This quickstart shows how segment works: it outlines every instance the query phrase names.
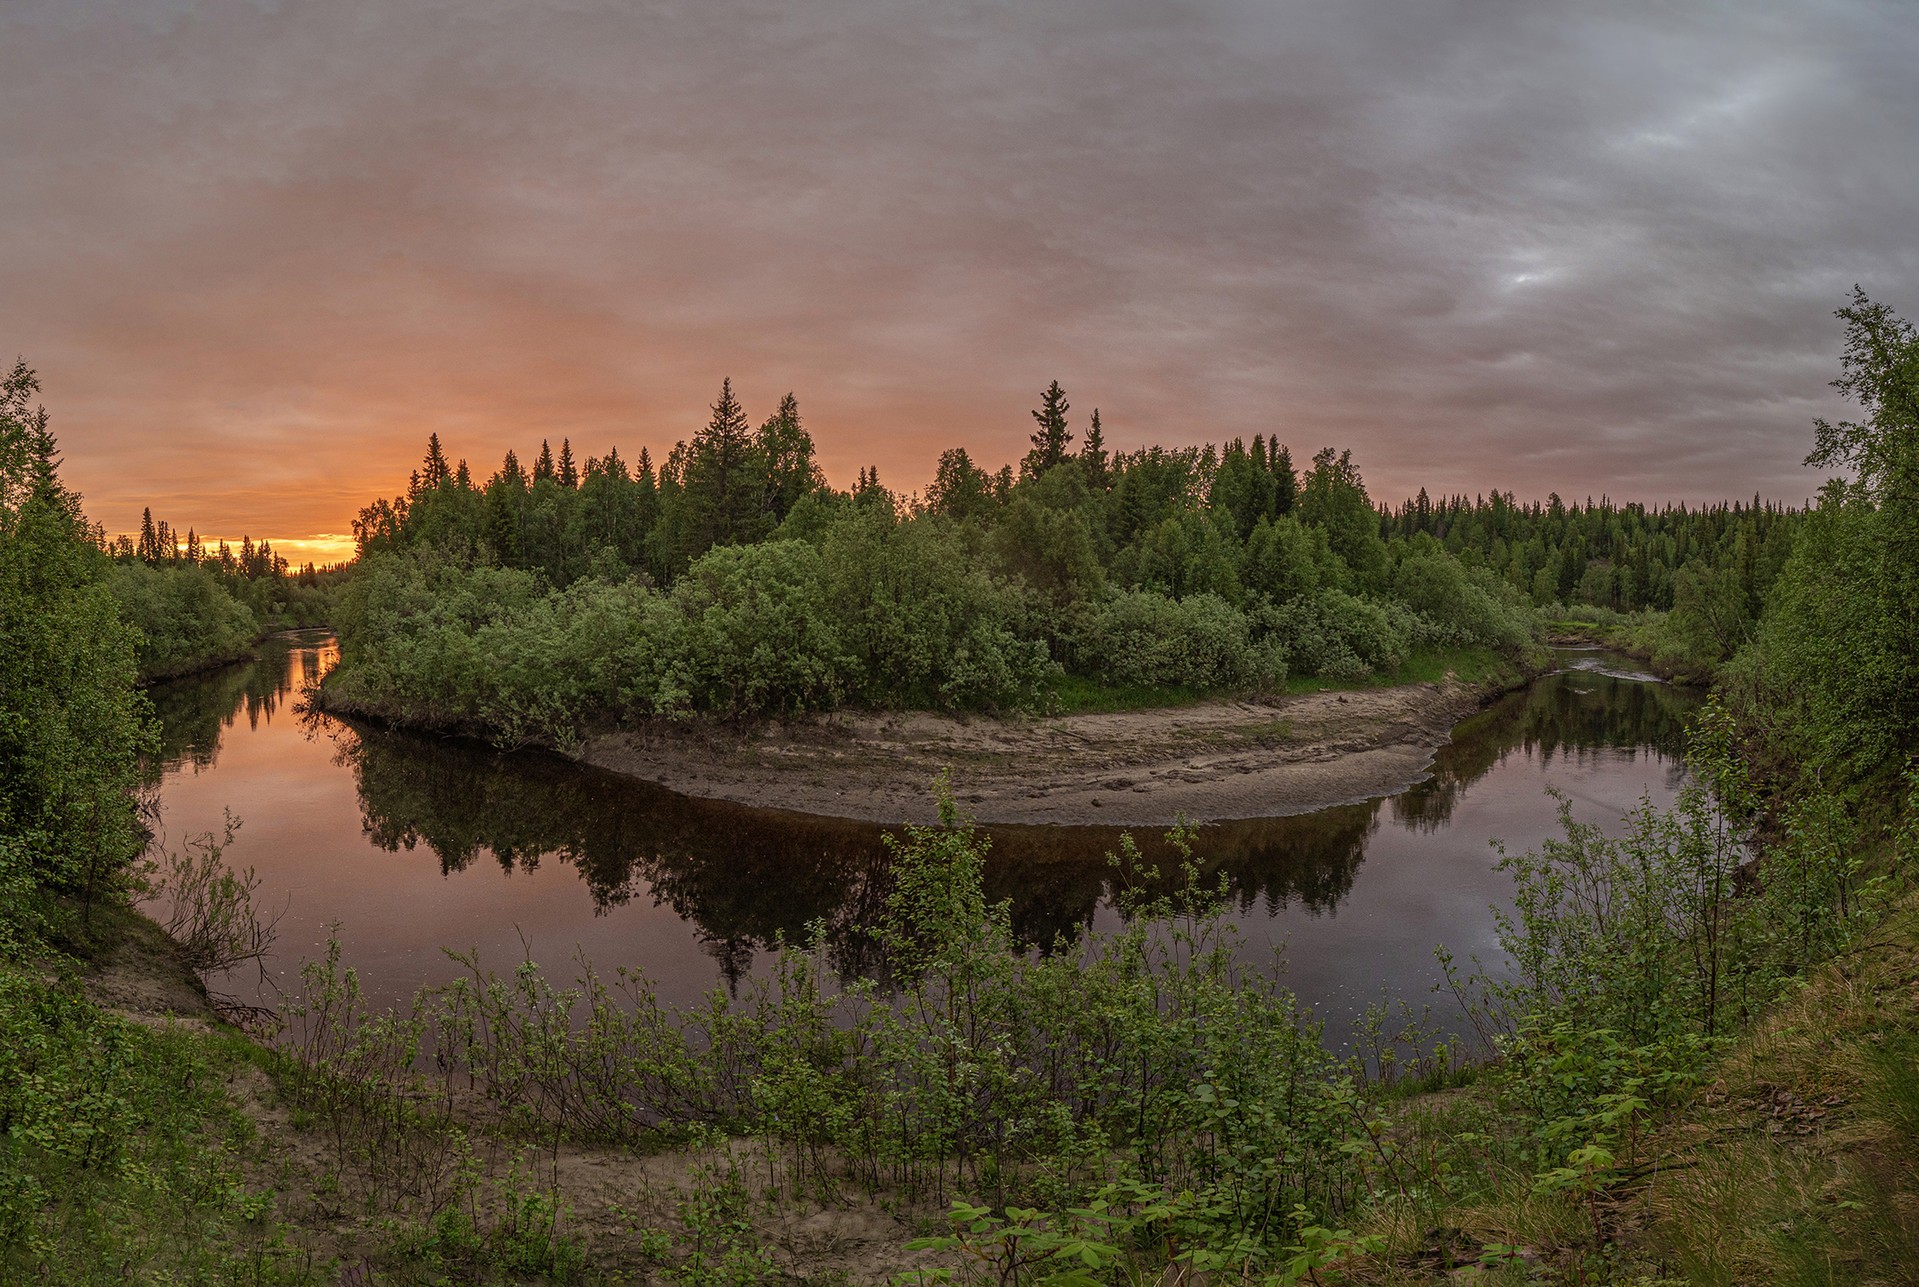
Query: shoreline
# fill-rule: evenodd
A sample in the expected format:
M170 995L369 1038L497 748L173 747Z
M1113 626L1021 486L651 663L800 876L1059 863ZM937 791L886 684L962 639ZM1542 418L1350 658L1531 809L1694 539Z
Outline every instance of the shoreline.
M1484 684L1470 684L1449 673L1442 681L1204 703L1174 708L1014 719L912 712L853 712L771 723L744 732L711 725L662 725L592 736L569 758L603 770L656 783L681 794L817 815L893 824L936 822L935 781L944 770L961 813L979 824L1159 826L1298 814L1399 792L1423 779L1460 720L1537 676L1527 665Z

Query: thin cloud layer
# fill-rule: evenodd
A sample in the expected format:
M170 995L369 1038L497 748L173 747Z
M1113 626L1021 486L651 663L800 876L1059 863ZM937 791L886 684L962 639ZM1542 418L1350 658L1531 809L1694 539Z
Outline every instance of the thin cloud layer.
M284 538L341 531L360 502L399 483L431 429L485 472L508 447L571 436L579 453L666 447L698 427L723 375L762 413L792 388L836 480L872 463L894 487L923 486L939 450L958 443L993 462L1017 456L1039 387L1058 377L1082 416L1097 404L1116 446L1277 433L1302 455L1327 442L1352 447L1377 496L1492 488L1660 500L1809 495L1818 480L1800 467L1813 415L1832 414L1838 306L1854 282L1906 312L1919 312L1911 211L1919 207L1919 27L1897 3L1589 6L1570 3L849 3L463 3L17 0L1 12L0 342L40 368L74 481L109 528L132 526L143 503L181 524Z

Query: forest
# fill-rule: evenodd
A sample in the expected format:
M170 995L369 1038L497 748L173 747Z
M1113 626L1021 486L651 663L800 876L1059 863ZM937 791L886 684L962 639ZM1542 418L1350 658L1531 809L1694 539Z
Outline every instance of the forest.
M339 579L339 569L317 570L310 562L296 571L264 540L256 544L246 536L237 552L222 541L207 549L191 527L183 538L163 519L156 523L150 507L144 510L139 538L125 535L110 539L96 525L91 539L115 564L105 579L125 621L137 631L136 654L141 678L150 681L172 678L215 667L242 657L265 631L324 624L331 585Z
M702 430L656 466L644 448L631 467L616 451L576 462L570 441L542 442L528 471L514 452L482 483L433 436L404 494L365 506L355 523L360 569L334 613L345 661L328 688L329 707L421 726L476 732L505 744L567 745L589 729L653 717L757 718L842 707L1044 711L1175 701L1206 693L1284 690L1289 681L1393 679L1409 661L1483 650L1514 657L1545 628L1601 636L1650 658L1663 672L1700 682L1748 641L1803 515L1759 501L1702 507L1517 502L1509 493L1376 507L1350 454L1324 447L1301 472L1278 439L1109 452L1097 409L1076 436L1059 383L1043 391L1026 457L989 473L961 447L945 452L924 490L898 494L865 469L850 492L827 486L792 394L755 430L727 382Z
M362 511L356 566L308 578L160 541L112 553L60 477L54 433L24 364L0 386L0 1272L15 1281L849 1283L847 1269L780 1260L773 1223L877 1210L905 1227L895 1281L914 1284L1879 1282L1918 1274L1919 887L1919 331L1861 293L1846 308L1838 385L1860 419L1815 424L1808 464L1828 476L1812 508L1519 504L1505 493L1376 507L1349 456L1324 449L1302 473L1274 442L1107 454L1096 414L1076 447L1057 384L1036 409L1032 453L993 474L951 450L923 494L825 487L791 397L755 431L726 385L704 430L661 462L510 456L482 485L434 441L405 494ZM1509 650L1564 631L1628 641L1712 682L1674 808L1642 807L1611 833L1566 817L1561 837L1503 859L1518 896L1497 925L1510 977L1452 962L1453 988L1482 1041L1439 1044L1376 1013L1371 1038L1340 1054L1276 978L1244 968L1190 832L1175 832L1165 872L1120 846L1121 916L1036 952L983 890L987 838L943 799L941 825L898 832L872 896L871 965L844 979L826 964L825 926L735 995L676 1011L633 972L481 971L390 1012L372 1009L333 943L271 1024L140 1024L100 1003L88 980L157 930L133 908L167 886L184 949L203 962L244 956L254 909L218 849L153 854L139 784L157 735L140 679L200 646L154 639L226 638L322 608L342 639L337 704L407 722L560 745L598 722L693 714L741 718L867 705L1017 712L1394 677L1418 656ZM568 1204L569 1166L643 1167L682 1158L669 1202L594 1214ZM274 1146L292 1138L313 1164L297 1176Z

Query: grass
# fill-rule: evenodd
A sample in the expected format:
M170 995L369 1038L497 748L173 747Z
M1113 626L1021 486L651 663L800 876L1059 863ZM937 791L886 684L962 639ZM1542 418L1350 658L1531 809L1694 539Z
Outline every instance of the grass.
M260 1051L231 1032L133 1022L87 1001L69 969L53 979L40 967L0 966L0 1039L7 1086L0 1094L8 1129L0 1139L0 1280L65 1284L167 1282L305 1283L319 1281L317 1268L273 1217L274 1195L248 1180L264 1153L259 1131L226 1091L227 1081Z
M1865 937L1798 986L1712 1065L1699 1087L1648 1136L1640 1173L1602 1205L1608 1248L1594 1255L1583 1222L1563 1198L1540 1195L1529 1167L1499 1164L1476 1169L1457 1155L1459 1139L1490 1139L1505 1130L1490 1083L1381 1105L1397 1117L1396 1133L1407 1157L1452 1155L1458 1169L1433 1172L1446 1200L1414 1212L1387 1204L1368 1227L1388 1237L1388 1248L1357 1281L1408 1285L1435 1281L1433 1235L1444 1230L1469 1262L1485 1247L1518 1247L1560 1281L1629 1284L1638 1287L1871 1284L1919 1282L1919 894L1908 895ZM1470 1280L1489 1283L1542 1281L1518 1264Z
M1463 682L1474 685L1520 678L1521 671L1510 658L1496 650L1487 648L1466 648L1416 654L1407 658L1395 672L1377 672L1351 679L1304 675L1288 677L1286 688L1288 695L1324 691L1352 691L1409 684L1440 682L1450 672Z
M1122 685L1108 686L1082 676L1063 674L1055 681L1052 693L1059 714L1108 713L1188 706L1204 701L1234 696L1234 692L1178 686Z
M1288 677L1283 691L1288 695L1327 691L1351 691L1441 681L1450 673L1470 685L1518 680L1525 673L1509 656L1491 648L1466 648L1416 654L1408 658L1392 673L1377 672L1351 679L1304 675ZM1067 674L1057 678L1051 691L1059 714L1105 713L1185 707L1209 700L1223 700L1246 695L1244 690L1142 685L1109 686L1081 676Z
M1647 1186L1639 1201L1644 1221L1643 1254L1690 1282L1810 1284L1919 1281L1919 897L1908 897L1864 940L1825 968L1746 1037L1721 1065L1719 1080L1665 1132L1673 1169L1663 1183Z

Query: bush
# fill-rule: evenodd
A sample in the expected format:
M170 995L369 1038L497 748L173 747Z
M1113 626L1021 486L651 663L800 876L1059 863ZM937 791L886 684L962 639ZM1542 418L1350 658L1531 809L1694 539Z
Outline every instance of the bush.
M942 539L926 531L902 532L886 517L853 512L827 528L831 559L806 541L786 540L715 548L695 561L667 594L635 581L583 579L560 591L546 590L534 573L472 566L431 551L370 554L338 606L343 663L328 685L328 701L336 707L418 724L483 732L502 744L571 744L592 727L627 719L700 713L741 719L831 709L847 702L993 708L1034 702L1055 671L1044 644L1016 629L1024 605L1018 592L956 562Z
M700 557L675 586L670 599L684 621L681 656L692 706L728 717L793 713L836 706L844 694L849 661L829 607L819 551L799 541L777 541L756 545L719 547Z
M175 675L242 657L261 629L254 611L231 595L216 573L192 563L156 567L137 562L115 565L106 582L119 606L122 618L141 632L137 653L141 674L150 680Z
M989 709L1030 706L1054 670L1044 643L1019 636L1023 604L1019 591L970 566L954 530L946 525L898 522L889 514L868 509L851 512L826 535L821 555L828 599L853 666L852 689L857 699L870 705Z
M1337 590L1326 590L1313 597L1301 596L1261 614L1261 624L1268 638L1278 641L1296 672L1340 679L1361 677L1373 671L1397 671L1420 629L1420 620L1405 606L1352 596Z
M1218 596L1202 592L1177 601L1146 590L1116 593L1087 620L1076 643L1081 668L1117 684L1211 688L1235 686L1270 687L1284 682L1286 659L1273 640L1252 641L1247 617Z
M1480 645L1514 648L1532 638L1531 613L1515 591L1483 568L1469 569L1428 540L1429 548L1404 557L1393 572L1393 591L1398 600L1423 619L1416 633L1419 645L1445 647Z
M402 555L370 555L342 593L336 612L342 663L329 689L334 703L380 717L439 727L473 725L485 719L495 659L484 655L478 642L481 630L524 611L541 597L541 586L533 574L510 569L463 566L459 561L429 549Z

